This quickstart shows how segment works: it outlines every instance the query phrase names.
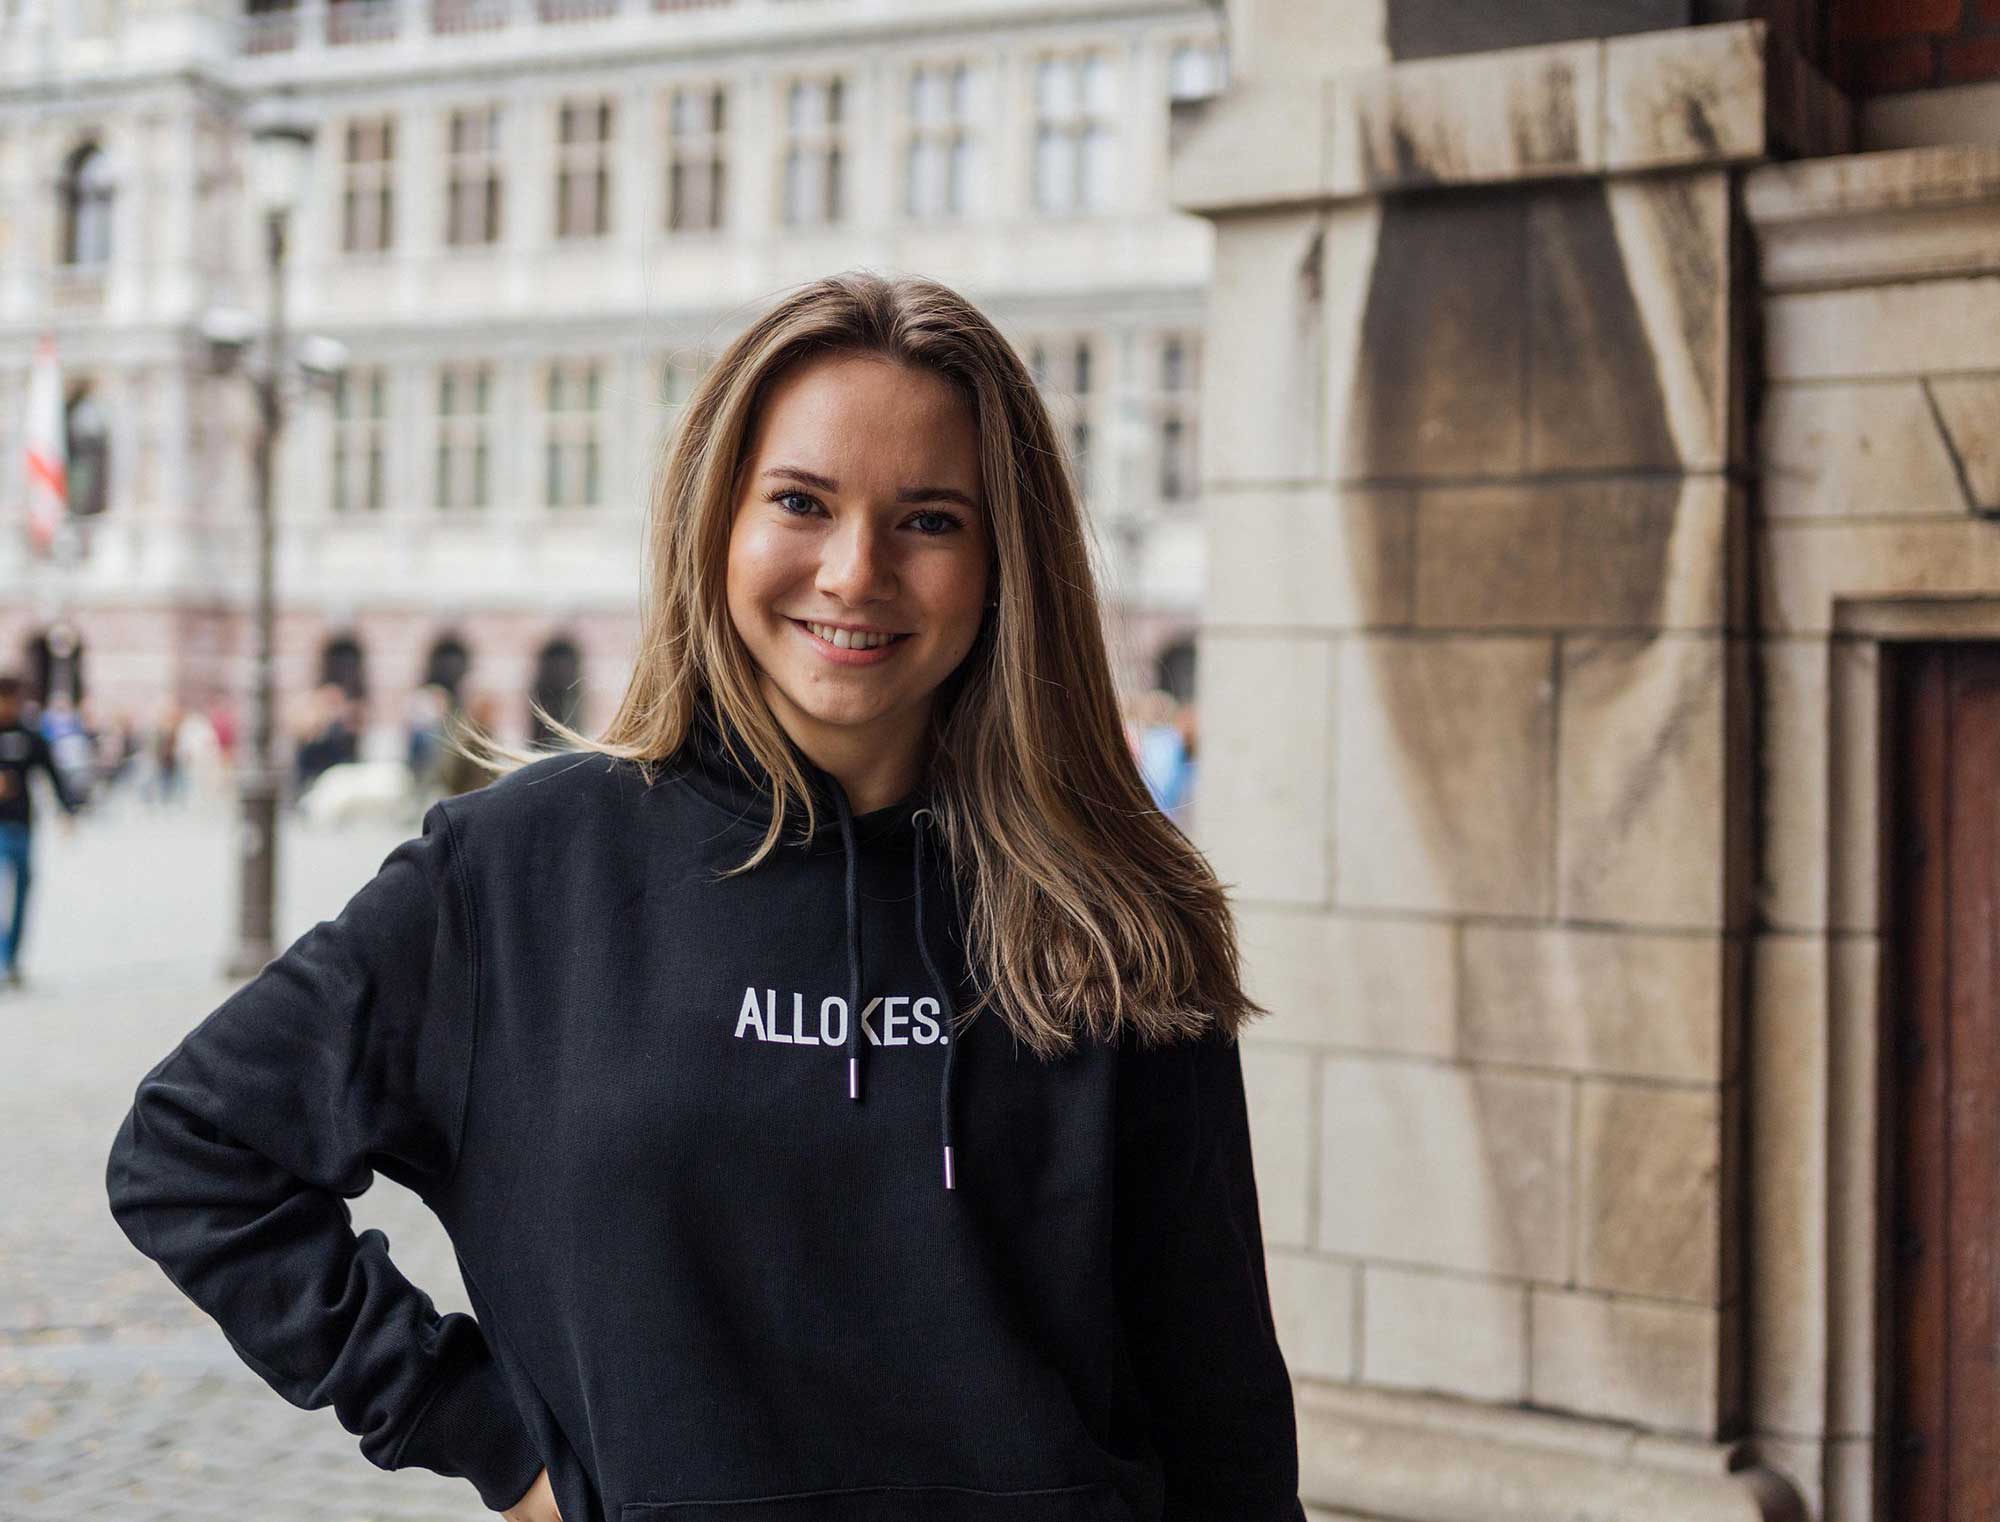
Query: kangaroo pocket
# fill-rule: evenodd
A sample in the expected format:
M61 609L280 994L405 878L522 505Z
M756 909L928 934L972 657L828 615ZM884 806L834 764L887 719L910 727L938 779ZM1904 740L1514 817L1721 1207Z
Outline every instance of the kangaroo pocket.
M685 1501L631 1501L621 1507L620 1522L1132 1522L1132 1515L1115 1488L1106 1482L1048 1489L995 1491L946 1486L898 1486L864 1487L723 1500Z

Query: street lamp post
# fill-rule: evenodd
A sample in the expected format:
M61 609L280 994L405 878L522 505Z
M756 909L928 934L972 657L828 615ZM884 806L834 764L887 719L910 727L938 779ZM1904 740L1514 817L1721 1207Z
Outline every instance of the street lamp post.
M231 978L254 976L274 958L279 777L273 754L275 691L275 593L273 479L277 443L284 419L283 385L287 361L284 272L290 217L303 196L313 137L311 124L275 106L253 120L251 139L251 190L264 224L268 283L268 313L263 364L254 376L259 422L254 451L256 539L253 691L249 754L239 771L241 903L238 943L226 969Z

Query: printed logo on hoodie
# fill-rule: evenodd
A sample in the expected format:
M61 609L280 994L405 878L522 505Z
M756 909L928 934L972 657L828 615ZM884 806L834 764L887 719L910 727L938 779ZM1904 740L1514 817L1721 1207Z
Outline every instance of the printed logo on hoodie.
M792 992L789 1010L781 1015L777 990L764 989L761 1004L758 989L747 986L736 1025L735 1037L781 1044L843 1046L847 1040L848 1001L842 996L828 996L819 1001L816 1021L808 1020L806 996ZM949 1038L937 1018L942 1006L934 996L878 996L867 1003L861 1014L861 1031L872 1046L948 1044Z

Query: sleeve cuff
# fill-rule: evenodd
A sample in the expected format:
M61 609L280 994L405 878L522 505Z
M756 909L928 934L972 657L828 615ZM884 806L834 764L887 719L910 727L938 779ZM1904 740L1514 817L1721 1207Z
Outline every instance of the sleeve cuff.
M545 1464L519 1417L518 1410L489 1351L469 1368L455 1372L431 1399L401 1451L396 1468L415 1466L471 1481L488 1510L501 1512L522 1499Z

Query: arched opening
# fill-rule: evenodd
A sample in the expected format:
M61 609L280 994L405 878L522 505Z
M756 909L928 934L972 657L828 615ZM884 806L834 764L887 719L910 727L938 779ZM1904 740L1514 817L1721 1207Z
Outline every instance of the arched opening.
M1195 700L1196 686L1196 647L1193 638L1183 637L1164 647L1155 659L1155 686L1171 694L1179 703L1188 704Z
M425 667L424 683L443 687L457 702L462 696L460 687L472 664L470 652L462 641L453 633L441 636L433 643Z
M338 685L353 700L364 700L367 692L366 662L363 647L352 635L340 635L329 639L322 648L320 682Z
M79 518L102 514L108 501L109 429L104 410L88 387L70 399L65 410L68 511Z
M566 637L559 636L545 643L538 655L532 696L536 704L563 723L574 727L581 711L582 695L581 655L576 645ZM539 745L554 740L553 734L531 708L529 720L530 745Z
M81 631L68 620L58 620L30 636L25 645L25 676L34 700L45 707L59 697L66 697L74 704L80 704L85 694L83 662L84 644Z
M93 266L105 264L110 257L113 186L109 160L100 147L90 142L78 148L66 162L61 182L62 263L73 266Z

